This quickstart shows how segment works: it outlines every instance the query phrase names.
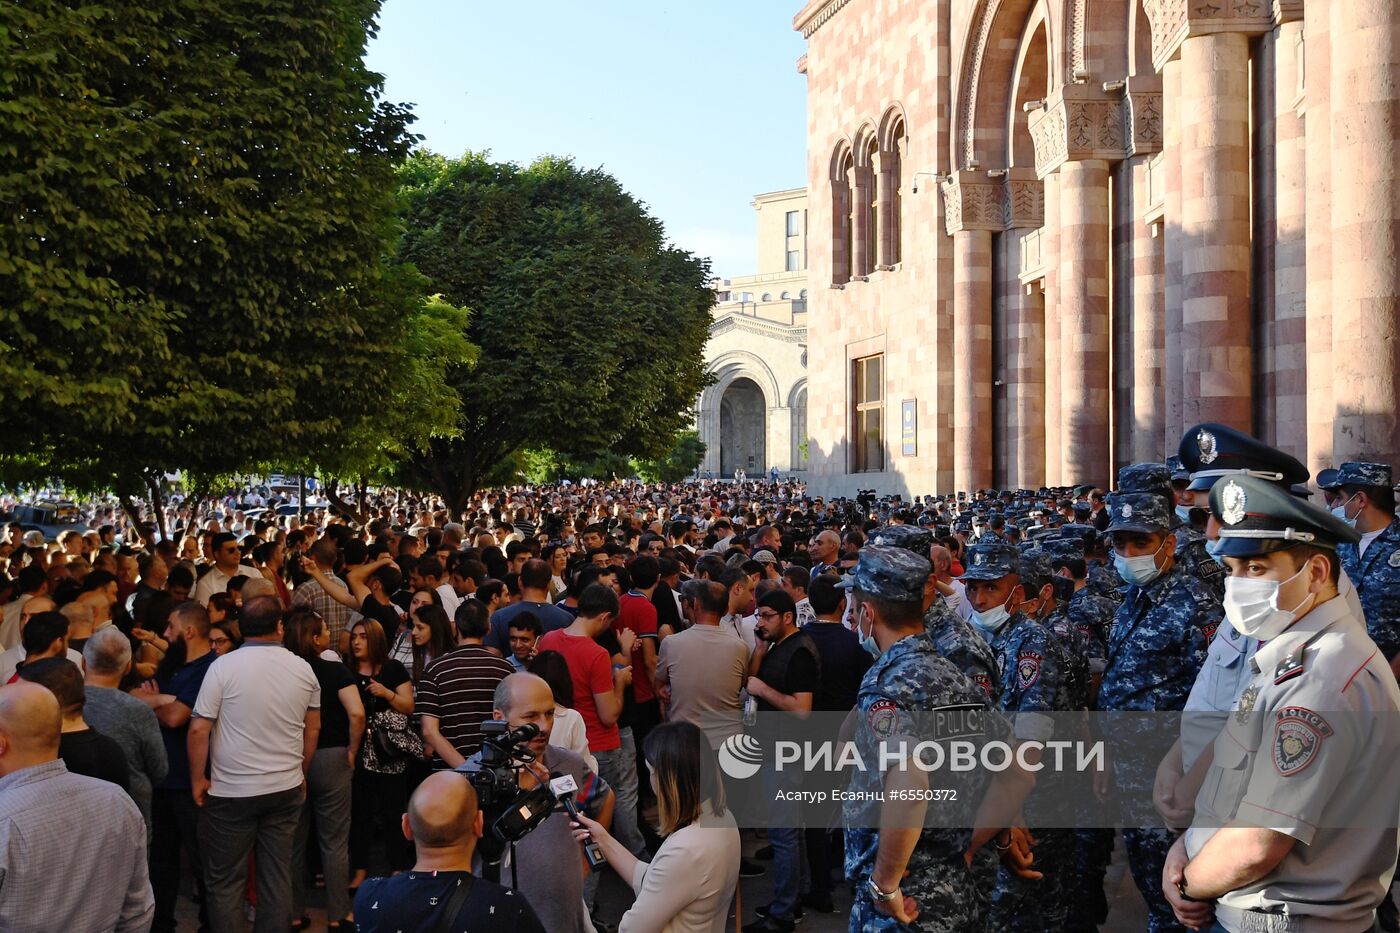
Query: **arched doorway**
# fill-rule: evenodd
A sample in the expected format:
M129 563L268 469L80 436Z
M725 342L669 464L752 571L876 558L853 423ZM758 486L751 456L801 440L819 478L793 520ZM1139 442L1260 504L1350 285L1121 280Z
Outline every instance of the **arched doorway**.
M732 476L737 468L756 478L765 470L766 401L763 392L755 382L745 376L734 380L725 391L720 401L720 450L721 472L722 476Z

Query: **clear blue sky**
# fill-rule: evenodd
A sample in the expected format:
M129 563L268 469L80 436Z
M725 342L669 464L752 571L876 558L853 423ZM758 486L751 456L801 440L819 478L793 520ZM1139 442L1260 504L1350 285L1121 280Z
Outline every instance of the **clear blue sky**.
M541 154L569 155L585 167L603 166L664 223L669 237L680 247L712 258L715 273L730 276L755 272L753 194L805 185L806 86L794 66L806 43L790 26L801 0L708 0L677 3L661 0L539 1L527 4L461 0L385 0L379 38L370 46L368 65L385 75L388 99L414 104L425 146L447 155L489 149L498 160L528 163Z

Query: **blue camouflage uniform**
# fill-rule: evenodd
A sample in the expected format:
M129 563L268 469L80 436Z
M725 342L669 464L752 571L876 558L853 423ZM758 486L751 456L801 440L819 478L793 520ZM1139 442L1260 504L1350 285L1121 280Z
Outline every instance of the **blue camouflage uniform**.
M966 621L951 609L943 599L936 596L924 614L925 631L941 655L984 691L990 705L995 705L1000 690L995 657L987 644ZM932 531L924 527L907 525L885 525L872 530L867 537L867 545L901 547L927 560L935 539Z
M1388 661L1400 654L1400 523L1394 519L1369 543L1362 554L1359 544L1344 542L1338 545L1338 555L1342 568L1357 588L1368 633ZM1391 468L1385 464L1346 462L1339 467L1334 482L1336 487L1349 486L1391 487Z
M876 864L880 836L869 804L856 799L846 802L845 872L855 894L849 924L850 933L874 933L878 931L919 931L929 933L962 933L984 929L989 887L972 879L992 877L997 858L989 845L978 851L971 874L963 858L971 839L971 829L925 827L910 857L901 890L917 902L920 912L916 922L905 926L876 910L866 885ZM904 638L886 649L865 674L857 697L856 747L862 761L877 761L881 742L929 741L927 718L909 715L946 709L986 711L986 695L939 654L932 639L918 633ZM928 561L887 545L864 547L846 588L888 598L898 598L902 586L910 602L922 602L923 580L931 570ZM849 795L876 794L884 789L880 769L853 769ZM972 774L963 786L971 799L980 799L990 779L984 774ZM988 729L1005 729L989 714L981 720Z
M1069 660L1059 640L1044 625L1016 610L993 632L982 629L995 654L1000 680L999 709L1011 715L1017 739L1047 741L1055 737L1055 714L1071 709L1070 687L1064 679ZM1036 823L1037 795L1054 795L1058 776L1048 769L1039 772L1037 790L1026 803L1025 814L1035 840L1034 867L1044 875L1039 881L1025 880L1003 866L997 873L988 930L1024 933L1061 929L1067 911L1063 895L1072 839L1069 830L1039 828ZM1017 574L1029 601L1049 579L1049 561L1042 555L1019 555L1014 547L1001 542L972 547L963 581L994 580Z
M1123 712L1182 711L1224 611L1208 588L1175 564L1148 583L1127 585L1108 644L1107 662L1097 701L1099 710ZM1150 723L1139 723L1111 733L1111 764L1124 819L1124 840L1132 875L1148 906L1150 932L1183 931L1161 891L1162 869L1174 836L1158 826L1150 795L1162 750L1156 750ZM1174 524L1170 499L1156 493L1113 493L1109 499L1111 519L1107 532L1166 533Z

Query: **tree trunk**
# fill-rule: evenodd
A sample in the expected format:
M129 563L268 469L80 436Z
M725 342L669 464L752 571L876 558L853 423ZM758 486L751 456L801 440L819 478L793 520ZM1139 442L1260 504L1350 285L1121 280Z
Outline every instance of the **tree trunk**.
M156 474L147 474L148 489L150 496L150 506L153 513L155 526L160 540L164 540L168 538L163 507L163 497L160 485L160 476ZM155 542L147 542L152 548Z
M357 521L362 520L356 513L353 505L339 496L339 480L331 476L323 481L324 493L333 510L345 517Z
M136 533L141 536L143 548L148 546L154 542L147 542L144 535L141 535L140 529L141 525L139 508L133 500L126 494L122 494L119 498L119 502L123 511L132 527L136 529Z

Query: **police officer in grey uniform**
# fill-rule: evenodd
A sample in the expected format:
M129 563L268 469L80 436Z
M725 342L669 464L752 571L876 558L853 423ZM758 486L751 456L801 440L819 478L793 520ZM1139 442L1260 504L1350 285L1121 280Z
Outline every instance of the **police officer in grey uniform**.
M846 807L846 875L854 893L850 933L899 930L967 933L984 928L989 891L970 880L993 874L997 851L1005 847L1006 859L1018 851L1009 831L994 828L1009 826L1034 784L1034 777L1015 763L996 775L971 774L963 785L969 801L978 800L975 829L925 827L924 814L929 804L885 800L874 806L860 797L928 788L929 774L917 768L885 771L875 767L853 771ZM931 732L931 714L945 714L990 737L1004 738L1010 731L997 715L986 710L985 695L940 654L924 630L922 611L925 585L932 568L928 560L903 549L876 545L863 548L851 576L841 585L851 591L855 630L867 650L879 656L863 678L854 712L856 749L863 762L879 761L881 745L940 741L954 736Z
M930 574L923 596L925 629L940 653L985 693L990 706L995 706L1000 688L995 656L984 639L979 636L968 622L951 609L936 589L934 576ZM867 539L867 545L900 547L924 558L930 558L935 539L931 531L921 527L905 525L886 525L871 531Z
M1355 529L1270 483L1245 475L1225 478L1210 491L1211 512L1221 524L1219 553L1230 570L1224 608L1235 629L1263 644L1249 661L1252 677L1215 743L1212 765L1197 799L1192 827L1172 848L1163 870L1162 890L1182 923L1231 932L1360 933L1374 928L1376 910L1390 883L1400 845L1400 786L1392 768L1400 749L1400 687L1381 652L1339 593L1338 546L1359 540Z

